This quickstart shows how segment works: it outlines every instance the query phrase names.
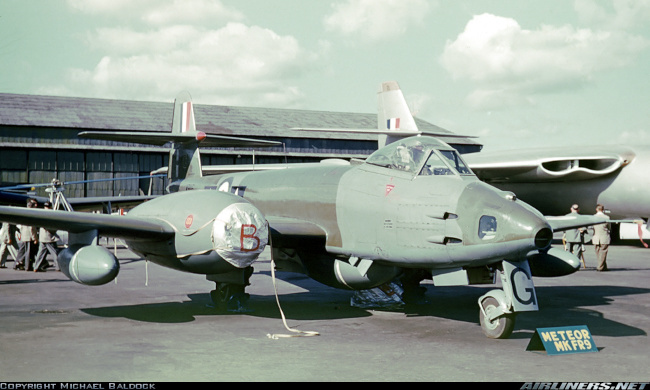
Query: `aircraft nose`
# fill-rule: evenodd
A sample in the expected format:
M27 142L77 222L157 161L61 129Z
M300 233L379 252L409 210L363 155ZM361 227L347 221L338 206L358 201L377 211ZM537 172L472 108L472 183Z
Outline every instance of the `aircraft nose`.
M509 192L505 192L481 182L474 182L467 185L459 200L459 216L463 214L462 228L464 232L465 242L469 244L483 244L498 243L505 244L516 250L521 255L525 255L527 251L543 249L550 246L553 238L552 229L542 214L527 204L517 199L515 195Z

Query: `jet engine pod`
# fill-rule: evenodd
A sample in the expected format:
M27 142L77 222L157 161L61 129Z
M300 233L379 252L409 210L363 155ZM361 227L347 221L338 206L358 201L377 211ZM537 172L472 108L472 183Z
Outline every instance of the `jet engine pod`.
M357 290L370 289L391 281L400 275L402 272L401 268L379 264L370 260L354 258L347 260L340 260L326 254L320 253L306 253L306 251L297 251L306 269L309 276L315 280L328 286L342 289Z
M105 284L113 280L117 275L119 271L119 263L115 256L103 247L95 245L84 246L84 245L75 244L67 248L60 253L58 257L58 261L62 272L70 279L80 284L96 286Z
M153 262L171 268L199 274L218 274L230 272L234 267L240 269L250 266L264 250L268 242L268 224L262 212L247 200L234 194L212 190L192 190L165 195L139 205L130 211L128 216L165 222L171 226L176 233L166 243L125 238L130 250Z
M529 265L533 276L544 277L553 277L569 275L577 271L580 266L580 261L576 256L569 252L556 248L551 248L546 251L540 251L528 256Z

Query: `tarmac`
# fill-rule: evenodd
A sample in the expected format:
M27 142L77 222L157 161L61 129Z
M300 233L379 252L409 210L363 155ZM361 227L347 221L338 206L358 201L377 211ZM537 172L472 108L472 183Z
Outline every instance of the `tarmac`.
M57 271L38 273L12 270L13 262L0 272L0 382L269 382L318 381L333 382L422 381L445 382L649 382L648 358L650 354L650 250L632 243L609 248L609 272L596 272L594 248L588 245L586 255L587 268L561 278L534 278L540 311L520 314L511 338L497 341L484 336L479 325L477 298L497 285L438 287L426 282L428 304L396 309L363 309L349 305L353 292L330 288L299 274L276 272L277 300L267 251L256 264L249 288L251 313L242 314L221 314L210 307L209 291L215 286L203 276L178 272L143 261L124 248L116 249L122 268L116 280L103 286L93 287L76 284ZM598 352L553 355L526 349L538 328L569 326L587 325ZM318 335L297 333L284 328L280 307L290 329L318 332Z

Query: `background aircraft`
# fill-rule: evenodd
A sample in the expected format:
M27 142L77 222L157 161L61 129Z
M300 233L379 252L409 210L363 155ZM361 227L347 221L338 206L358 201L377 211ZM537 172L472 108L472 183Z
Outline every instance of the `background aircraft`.
M571 205L576 203L580 205L581 212L594 214L597 203L603 204L612 220L647 220L650 215L650 203L647 196L650 191L647 179L647 168L650 164L650 148L641 146L607 145L609 146L584 146L578 147L523 149L512 151L493 153L480 153L466 157L471 168L481 180L503 190L514 192L520 198L547 215L563 215L569 213ZM621 235L622 239L640 238L643 233L640 229L632 228L632 234Z
M176 100L171 134L103 132L81 136L132 142L162 142L165 138L173 142L168 173L170 193L135 207L125 216L103 215L7 207L0 207L0 220L69 231L69 247L59 255L59 264L66 275L80 284L101 285L114 279L119 270L119 261L106 249L96 244L100 236L122 238L133 252L152 262L181 271L203 274L217 285L211 296L217 305L235 311L245 310L246 295L244 289L253 270L252 265L268 244L272 249L272 258L280 269L303 272L328 286L349 289L367 289L381 285L403 274L427 273L436 285L461 285L502 282L503 290L495 289L479 298L479 318L485 335L496 338L508 337L514 326L514 313L538 309L532 276L558 276L576 272L580 262L570 253L550 247L553 231L601 222L594 218L549 220L510 193L499 190L478 180L452 147L432 137L410 137L388 144L371 155L365 162L355 161L345 165L321 164L282 170L253 171L203 177L198 146L204 143L219 142L237 146L269 144L249 139L210 136L196 131L191 101L188 96Z

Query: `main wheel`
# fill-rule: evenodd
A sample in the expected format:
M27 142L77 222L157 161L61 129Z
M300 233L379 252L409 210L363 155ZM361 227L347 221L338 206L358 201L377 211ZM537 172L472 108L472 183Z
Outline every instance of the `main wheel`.
M515 319L515 315L511 313L503 315L491 321L488 319L491 313L499 308L499 303L494 297L488 297L481 302L483 309L483 311L479 311L480 323L483 332L487 337L497 339L504 339L509 337L514 329ZM484 311L486 315L482 315Z
M224 283L217 283L216 289L211 291L210 296L213 303L212 307L218 311L236 313L246 313L251 311L248 307L247 303L250 295L244 292L244 286Z

